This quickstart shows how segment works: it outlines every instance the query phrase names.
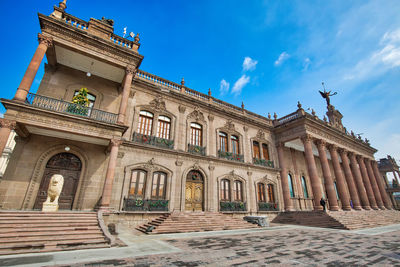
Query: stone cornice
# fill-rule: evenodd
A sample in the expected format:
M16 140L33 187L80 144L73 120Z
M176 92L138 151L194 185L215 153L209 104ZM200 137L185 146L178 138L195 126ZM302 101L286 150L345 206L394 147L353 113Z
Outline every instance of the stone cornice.
M167 149L157 147L153 146L140 144L130 141L124 141L120 148L121 151L132 151L132 149L138 149L142 151L147 151L150 153L160 153L160 156L169 156L173 158L179 157L180 160L192 160L196 161L201 160L208 163L212 162L214 166L221 165L230 167L235 168L242 167L240 168L246 169L250 168L255 169L262 171L271 170L269 171L276 172L280 171L280 168L274 168L257 165L250 163L231 161L224 159L212 156L204 156L198 155L183 151Z
M89 49L96 52L112 58L122 63L120 66L132 65L139 66L144 57L133 50L129 50L119 46L110 41L91 35L85 31L77 28L74 28L56 18L52 18L42 14L38 14L42 31L53 38L54 43L57 44L57 38L66 40L72 43Z
M133 84L135 87L135 89L144 93L148 93L149 89L154 92L154 95L161 94L167 98L174 99L177 103L181 103L186 102L182 105L187 106L198 106L202 108L202 110L207 110L213 114L221 114L221 117L226 117L226 119L232 118L242 123L247 125L251 124L254 128L261 128L266 131L273 131L272 123L270 125L259 120L251 118L251 115L242 112L238 112L232 111L216 105L214 105L196 98L190 96L171 89L168 90L163 88L162 89L155 84L145 81L141 79L135 78Z

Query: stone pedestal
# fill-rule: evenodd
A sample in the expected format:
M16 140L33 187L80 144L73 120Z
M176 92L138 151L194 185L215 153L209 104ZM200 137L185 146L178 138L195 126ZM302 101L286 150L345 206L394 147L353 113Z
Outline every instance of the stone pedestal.
M48 203L44 202L43 204L42 211L45 212L57 212L59 207L58 203Z
M338 129L343 130L344 130L344 128L342 124L342 120L343 116L338 110L337 111L333 105L329 105L328 108L328 110L326 114L328 116L329 120L329 124Z

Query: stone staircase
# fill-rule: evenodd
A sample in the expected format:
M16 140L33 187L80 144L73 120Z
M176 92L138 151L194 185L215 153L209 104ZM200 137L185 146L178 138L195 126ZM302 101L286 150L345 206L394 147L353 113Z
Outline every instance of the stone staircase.
M392 210L368 210L357 211L353 210L351 211L330 211L326 212L318 211L305 211L283 212L278 215L272 222L274 223L289 224L318 227L351 230L376 227L393 224L400 224L400 212Z
M103 248L110 247L109 242L105 237L101 229L95 212L61 212L51 213L28 211L30 212L20 211L0 211L0 255L16 254L40 252L47 252L96 248Z
M186 232L195 232L212 231L225 230L244 229L259 228L257 225L249 223L240 218L236 218L225 214L214 212L175 212L170 215L164 215L150 222L140 226L136 229L144 233L149 234L183 233Z

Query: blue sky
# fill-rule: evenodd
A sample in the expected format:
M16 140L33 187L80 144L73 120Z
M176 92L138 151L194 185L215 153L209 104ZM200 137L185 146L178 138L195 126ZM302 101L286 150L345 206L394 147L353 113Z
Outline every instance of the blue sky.
M400 160L400 15L400 1L233 1L125 1L113 0L88 1L68 0L66 12L83 19L107 17L115 20L115 33L122 35L123 27L128 27L127 32L140 33L141 43L140 52L144 57L141 69L178 83L183 76L188 87L206 93L210 87L214 96L238 106L243 101L247 109L265 116L270 112L283 116L296 110L297 101L302 102L304 109L313 108L322 119L327 105L318 93L324 80L327 89L339 92L330 101L344 115L343 125L371 140L371 145L378 149L377 158L384 157L389 154ZM36 13L50 14L58 1L43 0L39 1L4 1L0 2L0 15L3 21L1 46L3 53L0 73L2 79L1 98L12 98L38 43L36 36L40 29ZM36 90L44 71L42 66L32 89Z

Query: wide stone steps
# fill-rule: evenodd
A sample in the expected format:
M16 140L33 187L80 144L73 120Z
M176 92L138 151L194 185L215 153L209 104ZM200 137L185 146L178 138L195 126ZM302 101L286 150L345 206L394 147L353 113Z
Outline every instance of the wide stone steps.
M192 212L194 213L187 212L183 213L179 212L175 212L168 216L163 216L138 227L138 230L148 234L177 233L207 231L242 229L258 228L258 226L247 222L239 218L235 218L230 216L219 213L199 212ZM149 227L155 227L152 231L148 233Z
M105 237L101 229L95 212L60 212L52 213L36 212L28 211L30 212L18 211L14 212L0 211L0 255L56 251L110 247L109 242Z
M391 210L363 210L361 211L331 211L327 212L315 211L307 211L285 212L280 214L272 221L273 223L292 224L317 227L343 229L350 230L376 227L400 223L400 212Z

